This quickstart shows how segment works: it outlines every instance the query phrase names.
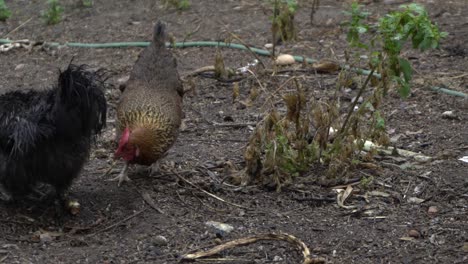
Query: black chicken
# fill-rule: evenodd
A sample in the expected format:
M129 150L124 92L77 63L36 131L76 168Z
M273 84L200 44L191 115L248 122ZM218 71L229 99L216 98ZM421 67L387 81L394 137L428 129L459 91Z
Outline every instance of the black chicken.
M57 86L51 89L43 91L28 90L10 92L0 96L0 197L7 201L33 193L37 190L37 186L47 184L55 188L57 205L64 206L64 194L78 175L88 157L92 141L106 124L106 100L102 89L104 82L104 71L89 71L85 65L78 66L70 64L66 70L60 73Z

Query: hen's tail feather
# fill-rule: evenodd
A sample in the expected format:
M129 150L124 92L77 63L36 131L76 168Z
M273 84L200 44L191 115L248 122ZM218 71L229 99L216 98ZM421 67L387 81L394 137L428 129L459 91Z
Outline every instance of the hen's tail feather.
M106 124L107 105L103 90L104 84L108 76L105 70L92 71L88 70L88 66L84 65L79 65L70 64L66 70L60 73L56 98L56 106L55 111L56 115L57 129L62 129L66 131L64 134L84 133L83 136L91 136L99 133ZM77 126L74 122L78 122L82 131L70 131L69 129L76 130Z
M157 47L165 47L166 43L167 36L167 32L166 30L167 26L165 22L161 21L158 21L154 27L153 40L154 45Z

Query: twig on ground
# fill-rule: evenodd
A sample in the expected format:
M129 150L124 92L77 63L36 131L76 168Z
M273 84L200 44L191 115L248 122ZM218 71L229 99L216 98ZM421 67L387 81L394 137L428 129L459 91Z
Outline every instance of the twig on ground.
M108 176L110 173L111 175L111 173L117 162L118 161L114 160L110 167L107 169L103 176Z
M178 172L174 171L173 170L174 175L176 175L179 179L193 187L197 189L211 197L217 200L233 206L245 209L250 210L248 207L234 203L227 201L207 191L191 182L186 179L179 174Z
M9 253L7 253L4 257L0 258L0 263L2 263L9 257Z
M258 241L267 240L281 240L286 241L290 243L299 248L302 252L304 259L302 263L306 264L325 263L325 259L318 257L314 258L310 256L310 251L305 243L299 239L291 235L284 233L278 234L265 234L254 236L242 238L230 241L214 247L208 250L204 251L199 251L191 254L187 254L182 257L182 260L193 260L214 255L219 253L222 251L240 246L248 245L254 243Z
M32 17L30 18L15 28L13 29L3 36L3 38L5 38L12 33L16 31L31 21L34 17Z
M156 206L156 204L149 194L148 192L144 191L140 192L140 193L143 199L148 205L161 214L166 214L161 209Z
M222 123L212 122L213 125L217 127L237 127L235 128L241 127L256 126L257 124L256 122L238 123Z
M147 208L143 208L142 210L138 211L131 215L109 226L99 230L95 232L88 235L88 236L92 236L97 234L100 233L105 232L109 230L114 228L115 227L120 225L125 222L132 219L146 211Z
M215 70L215 66L213 65L208 65L210 66L205 66L197 69L187 74L184 78L192 76L194 76L198 75L202 73L209 72L214 72Z

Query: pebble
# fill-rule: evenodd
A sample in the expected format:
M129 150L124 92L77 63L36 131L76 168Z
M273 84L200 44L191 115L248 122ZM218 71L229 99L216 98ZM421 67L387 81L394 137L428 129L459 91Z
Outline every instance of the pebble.
M413 229L412 229L408 231L408 236L411 237L416 238L420 238L421 234L417 230Z
M220 235L227 234L234 230L234 227L228 224L223 223L214 221L209 221L205 223L207 226L212 227L218 232L216 233L220 233Z
M273 48L273 44L272 43L268 43L263 46L267 49L272 49Z
M432 216L436 215L438 212L438 208L435 206L430 206L428 209L428 214Z
M39 239L40 237L40 241L44 243L49 242L50 242L54 239L53 238L49 233L42 233L44 234L40 234Z
M273 258L273 262L279 262L283 261L283 258L279 257L281 256L276 256Z
M448 119L458 119L458 116L453 112L455 111L446 111L442 113L442 117Z
M25 66L25 64L19 64L15 67L15 71L17 71L23 69Z
M152 240L152 244L156 246L166 246L168 243L167 237L166 239L165 237L161 235L159 235L155 236Z

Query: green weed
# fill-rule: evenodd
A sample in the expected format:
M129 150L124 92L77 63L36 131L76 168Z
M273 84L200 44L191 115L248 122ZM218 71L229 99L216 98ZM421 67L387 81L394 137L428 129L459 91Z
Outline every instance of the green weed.
M6 5L4 0L0 0L0 21L5 21L9 18L11 17L11 12Z
M164 3L166 7L169 6L171 6L179 10L186 10L190 8L190 4L191 5L189 0L164 0Z
M82 0L81 3L83 7L87 7L88 8L93 6L93 0Z
M43 11L43 16L47 24L52 25L56 24L60 22L62 18L63 9L58 0L48 0L48 8L44 13Z

